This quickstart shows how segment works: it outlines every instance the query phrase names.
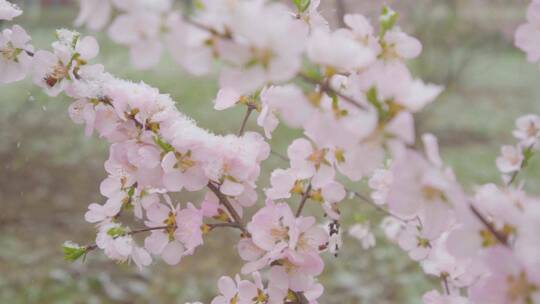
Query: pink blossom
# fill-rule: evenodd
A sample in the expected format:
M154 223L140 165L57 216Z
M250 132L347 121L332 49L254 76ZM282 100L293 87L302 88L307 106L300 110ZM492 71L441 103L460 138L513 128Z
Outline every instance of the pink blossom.
M216 98L214 102L215 106L213 107L217 110L223 110L231 107L235 105L239 100L241 96L235 91L236 90L224 88L219 90Z
M105 254L110 258L119 262L125 262L132 260L140 269L144 266L149 266L152 260L151 257L146 250L137 246L130 235L124 234L115 235L110 231L120 230L124 229L118 224L111 223L101 226L96 239L96 244L99 248L104 250Z
M344 30L339 30L331 33L318 29L313 32L308 41L307 50L308 57L314 62L324 66L342 71L348 71L365 68L375 60L375 55L372 50L354 40L348 32ZM340 44L339 48L333 47Z
M540 137L540 118L538 115L530 114L519 117L516 121L516 125L517 129L513 131L513 135L520 140L521 145L528 147L532 145L537 143Z
M108 22L111 16L112 10L111 0L84 0L80 2L80 9L79 14L74 22L75 26L79 27L85 25L91 30L96 31L103 29Z
M280 199L290 198L294 187L296 182L298 178L297 174L291 169L283 170L285 169L277 169L272 172L270 179L271 187L265 191L267 197L273 200Z
M540 293L536 287L535 283L530 281L527 273L528 269L523 268L523 265L515 257L509 248L499 246L486 251L485 261L490 271L487 276L483 277L469 289L470 300L474 303L491 303L495 304L518 303L526 303L531 300L534 302L540 298Z
M435 290L433 290L429 292L424 294L422 298L424 304L469 304L470 302L465 298L458 295L444 295Z
M418 261L422 260L428 257L431 251L432 245L433 237L425 233L423 228L414 224L408 224L400 233L398 237L398 244L403 250L407 251L411 259Z
M386 32L383 39L387 48L384 50L385 58L390 59L394 59L394 55L398 59L411 59L416 58L420 54L422 50L422 46L420 42L415 38L410 36L403 32L399 28L395 27L394 28Z
M137 69L147 69L157 64L159 61L162 50L162 44L159 38L161 23L160 14L157 12L147 10L145 11L136 11L118 16L111 25L108 30L108 34L113 41L120 44L126 45L130 47L130 61Z
M502 147L501 148L501 155L496 160L497 168L503 173L511 173L520 170L523 160L523 154L521 148L507 145Z
M22 10L21 10L14 4L5 0L0 0L0 20L7 20L9 21L18 16L22 14Z
M0 83L9 83L18 81L23 79L30 68L32 59L27 52L33 51L33 47L29 43L31 39L22 27L15 25L10 29L4 29L0 35ZM0 7L0 16L2 13Z
M385 204L387 200L388 193L393 180L393 176L392 172L386 169L376 169L373 173L369 180L368 185L372 190L371 197L376 204L381 205Z
M540 22L540 2L536 1L532 1L528 8L527 13L527 23L523 24L519 26L515 33L515 45L526 53L528 61L533 62L538 62L540 59L540 49L539 44L540 40L540 32L539 28Z
M56 32L60 39L53 44L54 53L40 50L35 53L33 58L34 68L34 83L43 88L48 95L52 96L56 96L68 86L68 79L74 78L73 70L80 65L80 61L74 59L79 59L83 61L87 61L94 58L99 52L99 47L95 38L89 37L78 38L78 34L65 30L60 30Z
M319 149L313 146L311 142L303 138L295 139L288 148L287 153L289 157L291 168L295 170L300 178L307 178L315 176L315 179L326 180L332 179L335 173L329 156L328 149L323 148Z

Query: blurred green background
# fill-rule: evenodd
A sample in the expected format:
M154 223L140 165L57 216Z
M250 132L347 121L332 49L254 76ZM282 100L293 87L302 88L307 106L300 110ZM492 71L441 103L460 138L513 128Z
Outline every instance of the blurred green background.
M67 116L68 99L64 98L48 98L27 80L13 85L0 85L0 285L0 303L181 303L198 300L208 303L217 292L216 282L221 274L233 275L242 264L233 247L235 236L229 231L216 231L206 237L205 246L176 266L169 267L159 262L139 273L133 265L116 265L98 252L91 253L85 262L70 263L63 261L61 251L62 241L71 240L84 244L93 242L94 228L82 219L89 202L102 202L98 187L105 174L103 163L107 156L106 143L94 137L85 138L81 127L73 124ZM524 54L512 46L512 35L517 25L523 21L528 0L488 0L462 1L454 0L346 1L322 0L322 12L334 24L338 24L336 17L345 12L366 14L374 21L382 4L387 2L400 12L400 25L423 41L424 53L410 65L417 75L425 80L445 85L448 90L418 117L418 133L430 131L439 137L444 159L454 168L459 179L470 189L475 185L499 179L494 163L501 144L514 142L511 132L515 118L524 113L540 113L540 72L538 66L526 62ZM419 303L422 293L437 285L438 281L422 274L418 265L412 262L393 245L386 243L379 230L375 228L380 246L364 252L356 241L345 236L344 249L337 258L326 254L327 266L321 280L327 289L320 303ZM181 110L198 121L201 126L219 133L236 132L243 112L240 108L216 113L211 102L217 90L215 77L194 78L184 73L166 55L158 67L144 73L130 68L126 49L113 44L101 33L97 33L102 51L96 62L102 62L110 72L127 79L144 81L172 95ZM71 28L78 9L76 5L39 6L38 1L26 1L26 14L16 20L32 34L35 47L47 47L54 38L54 29L62 27ZM355 214L362 214L376 224L381 215L357 201L342 202L345 227L352 223ZM288 143L301 134L280 126L272 142L277 151L284 152ZM540 161L534 158L526 174L530 178L526 187L535 194L540 193ZM287 166L281 160L272 157L264 163L262 186L271 168ZM308 206L308 213L320 216L322 211L316 206ZM183 203L198 198L182 194L176 198ZM261 131L251 118L247 129ZM352 188L361 189L366 185L356 184Z

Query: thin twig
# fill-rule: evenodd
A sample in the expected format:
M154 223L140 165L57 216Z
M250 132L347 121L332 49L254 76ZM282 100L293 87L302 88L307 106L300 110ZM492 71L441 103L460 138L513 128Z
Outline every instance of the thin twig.
M396 215L376 204L374 201L360 193L356 191L345 190L352 192L356 197L372 206L373 207L377 210L387 215L395 218L400 221L404 223L408 223L408 220L402 218Z
M159 226L155 227L150 227L138 229L127 232L124 234L113 237L116 238L120 236L130 235L134 235L139 233L157 230L162 230L170 228L170 226ZM97 244L90 244L92 245L88 245L84 246L87 252L91 251L97 248Z
M243 136L247 122L250 116L254 109L252 106L248 106L247 109L246 113L243 119L240 129L238 133L238 136Z
M212 229L222 227L227 227L241 229L241 226L239 224L235 223L214 223L210 224L205 224L207 225Z
M491 222L486 219L480 212L481 211L477 210L471 203L470 208L473 213L482 223L495 238L503 245L509 247L508 241L506 236L504 235L493 226Z
M450 295L450 291L448 281L448 275L447 273L443 273L442 275L441 273L441 278L443 282L443 285L445 289L446 294L449 295Z
M524 159L521 164L519 170L515 171L512 175L506 186L510 186L516 179L518 175L527 164L527 161L528 160ZM524 155L528 155L532 150L535 144L533 142L533 144L526 148L526 149L523 153Z
M215 29L211 27L193 20L187 16L185 16L184 21L197 28L201 30L206 31L215 36L217 36L224 39L232 39L232 36L228 33L222 33Z
M301 214L305 204L309 196L312 186L311 181L308 185L308 186L302 197L301 201L296 213L296 217L299 217Z
M309 76L304 73L299 73L300 78L301 78L305 81L319 86L321 90L327 93L336 95L337 96L357 107L362 110L367 110L367 108L359 102L349 96L346 95L338 91L331 87L328 83L324 82L321 82Z
M225 207L229 212L233 218L234 222L239 226L243 233L249 236L250 235L237 212L234 209L232 205L228 199L220 190L220 189L211 182L209 182L207 186L218 198L221 204L223 204Z

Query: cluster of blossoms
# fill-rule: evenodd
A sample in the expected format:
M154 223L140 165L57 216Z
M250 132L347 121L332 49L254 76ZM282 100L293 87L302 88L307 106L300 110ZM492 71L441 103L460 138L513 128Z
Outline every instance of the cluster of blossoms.
M106 73L102 65L88 63L100 52L95 38L60 29L51 51L34 50L25 31L17 24L0 35L0 82L9 83L23 79L28 74L51 97L63 92L74 100L68 109L73 122L84 125L87 136L96 133L110 143L109 159L104 163L108 176L99 187L105 203L92 203L84 218L98 227L95 245L64 244L65 257L74 260L99 247L109 258L121 262L133 261L138 267L148 266L156 256L172 266L201 246L205 235L219 227L235 228L241 232L236 249L244 262L241 275L253 275L254 281L223 276L217 283L221 294L211 301L217 303L316 303L324 289L317 279L324 269L322 255L326 251L336 256L342 245L340 204L350 193L389 215L380 224L386 235L423 267L424 273L441 278L443 290L426 292L422 300L427 304L458 303L540 303L540 202L524 193L523 184L515 185L516 178L540 145L540 116L527 115L517 119L514 135L519 142L514 146L504 146L496 164L502 175L502 184L479 185L471 195L462 189L451 168L442 163L436 137L428 133L422 136L424 151L415 150L414 116L442 92L442 87L414 78L405 62L420 55L423 46L396 26L397 13L386 7L382 11L377 32L368 19L358 14L344 16L345 27L333 31L317 10L320 1L293 1L297 8L262 0L198 1L191 17L175 9L171 0L83 0L76 23L97 31L106 27L112 40L129 47L133 66L144 69L157 65L165 45L177 63L196 76L212 72L216 59L224 63L219 75L220 89L213 103L217 111L237 106L246 108L246 117L238 135L218 136L198 127L178 110L170 97L145 84L125 81ZM257 185L261 164L270 154L268 140L280 122L303 131L304 136L291 142L287 150L288 167L273 170L269 186L259 193ZM538 1L531 3L527 22L516 32L516 44L527 52L531 61L538 61ZM367 221L349 227L349 234L360 241L366 250L376 244ZM182 191L206 191L203 201L173 203L168 194ZM346 178L353 182L366 181L373 192L368 197L348 190L338 181ZM330 222L318 225L316 217L301 215L306 203L316 203ZM0 0L0 20L10 20L22 12L6 0ZM258 113L257 123L265 133L244 132L245 122L253 112ZM265 201L250 219L244 219L244 208L255 206L258 201ZM141 223L142 228L132 228L127 222ZM142 243L134 235L147 234ZM131 213L136 221L124 219Z

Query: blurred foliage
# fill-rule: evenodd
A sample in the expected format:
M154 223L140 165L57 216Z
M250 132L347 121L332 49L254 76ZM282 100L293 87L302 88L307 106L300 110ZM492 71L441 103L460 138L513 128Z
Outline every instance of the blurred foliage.
M15 85L0 86L0 161L3 166L0 177L0 303L181 303L200 299L206 304L217 291L216 282L221 274L233 275L241 264L233 247L235 236L229 231L216 231L206 237L206 245L177 266L171 268L159 262L139 273L132 265L116 265L98 252L90 254L85 262L70 264L62 259L61 245L66 239L86 244L92 242L94 228L82 219L88 203L102 201L97 189L104 176L103 162L107 156L107 145L96 137L85 138L81 127L71 123L67 115L68 98L48 98L27 81ZM475 185L499 179L494 163L501 144L512 143L511 131L515 117L528 112L540 113L540 105L535 97L540 96L539 68L527 63L523 54L512 47L511 34L516 25L524 19L526 1L444 1L440 0L374 1L350 1L342 2L348 12L366 12L374 21L384 1L400 13L399 23L422 40L425 53L411 65L420 78L446 85L447 91L418 118L418 133L430 131L440 138L444 158L455 170L459 179L470 189ZM327 255L327 267L321 280L327 289L321 303L418 303L422 292L439 285L437 281L422 274L418 266L393 245L386 243L379 230L375 229L380 246L364 252L354 240L346 237L344 249L337 258ZM201 126L218 133L236 132L243 113L241 108L216 113L211 103L217 89L214 77L194 78L184 74L166 56L158 68L145 72L134 71L129 65L127 51L110 43L102 33L97 33L101 46L100 62L116 75L136 81L142 80L172 95L181 110L198 121ZM54 28L70 27L77 10L73 7L40 8L32 5L18 21L31 32L36 46L45 48L54 38ZM381 215L357 201L343 202L344 228L352 223L355 214L361 214L376 224ZM288 142L302 134L280 126L270 143L284 154ZM540 161L534 158L526 175L531 178L526 186L535 193L540 192ZM265 185L271 168L287 166L279 158L272 157L264 163L261 185ZM323 1L323 13L331 18L335 12L334 1ZM200 197L183 193L175 198L182 202L197 201ZM319 206L307 206L306 213L322 216ZM252 118L247 128L260 131ZM348 184L360 190L366 186Z

